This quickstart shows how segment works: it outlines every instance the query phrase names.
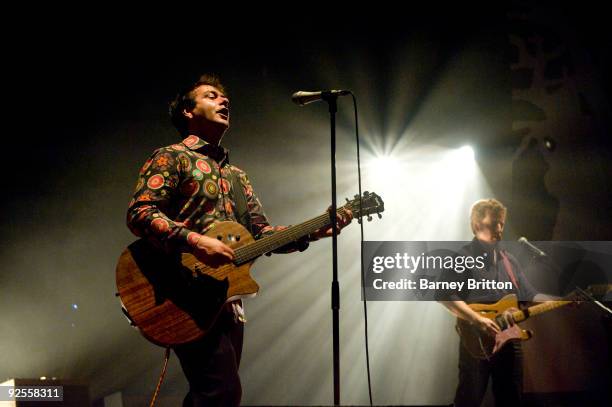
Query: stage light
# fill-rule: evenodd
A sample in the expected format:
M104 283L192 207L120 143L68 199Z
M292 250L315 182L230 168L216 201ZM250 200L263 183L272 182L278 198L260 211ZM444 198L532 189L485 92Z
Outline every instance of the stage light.
M460 148L449 152L444 161L446 176L447 180L454 182L455 180L464 178L472 174L475 168L474 150L469 146L464 146Z
M556 142L553 138L549 137L545 137L543 140L545 148L549 151L552 152L555 150L556 146Z
M467 161L473 161L475 156L474 151L472 147L465 145L467 146L460 147L459 152L462 158L463 158Z
M402 166L400 160L399 160L393 156L379 156L374 158L373 158L368 166L369 171L371 171L374 178L377 179L382 179L386 177L392 176L400 172Z
M398 177L405 177L407 172L406 167L407 163L407 159L401 160L395 155L381 155L366 159L364 169L364 179L367 180L364 189L374 191L380 194L384 194L388 195L397 193Z

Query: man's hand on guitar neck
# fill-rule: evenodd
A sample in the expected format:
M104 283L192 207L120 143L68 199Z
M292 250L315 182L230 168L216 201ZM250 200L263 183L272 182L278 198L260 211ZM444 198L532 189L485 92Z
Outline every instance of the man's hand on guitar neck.
M201 235L193 244L193 250L192 254L201 262L212 267L217 267L223 264L233 261L235 255L233 249L222 242L216 239L203 235Z
M337 229L337 233L340 234L341 229L350 224L353 218L352 212L348 208L344 208L336 215ZM327 237L331 237L333 233L333 229L331 225L328 227L321 228L309 235L309 240L314 241L323 238ZM328 211L332 210L328 207Z

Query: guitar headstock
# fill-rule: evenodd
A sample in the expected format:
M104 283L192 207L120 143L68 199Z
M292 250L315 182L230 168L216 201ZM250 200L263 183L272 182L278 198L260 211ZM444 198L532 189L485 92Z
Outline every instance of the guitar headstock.
M343 206L350 209L353 214L353 217L358 219L358 222L361 223L361 218L366 215L368 221L372 221L372 214L377 214L379 218L382 218L381 212L384 212L384 202L380 196L373 192L365 191L361 199L360 199L359 195L355 195L353 200L346 199L347 203Z
M580 295L581 295L587 299L595 299L592 297L605 297L608 293L612 291L612 285L608 284L593 284L588 286L585 290L577 286L575 292Z
M591 301L599 299L601 300L604 297L609 293L612 292L612 284L593 284L584 289L578 286L574 290L564 297L564 299L575 301Z

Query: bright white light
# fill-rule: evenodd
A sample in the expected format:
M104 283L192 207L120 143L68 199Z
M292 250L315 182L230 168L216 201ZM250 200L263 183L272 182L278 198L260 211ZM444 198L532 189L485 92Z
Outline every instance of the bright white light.
M478 167L472 147L467 145L460 148L449 149L436 146L418 146L402 154L395 150L392 156L375 156L367 159L364 174L364 189L378 193L385 202L385 212L393 219L393 223L385 223L385 213L382 220L369 226L387 240L469 240L471 233L467 216L472 202L490 194L483 176Z
M406 163L393 156L376 156L367 161L364 173L367 187L366 190L377 192L379 194L388 194L397 188L396 184L399 177L403 176L406 172L405 167Z
M449 175L449 179L466 177L472 173L475 167L474 150L469 146L465 146L450 152L447 157L446 166L446 170Z
M401 162L394 157L390 156L378 156L372 160L368 166L368 171L371 172L373 177L377 179L388 177L392 177L396 174L401 171Z
M468 146L464 146L459 149L459 151L460 155L467 161L473 161L474 159L474 151L472 147Z

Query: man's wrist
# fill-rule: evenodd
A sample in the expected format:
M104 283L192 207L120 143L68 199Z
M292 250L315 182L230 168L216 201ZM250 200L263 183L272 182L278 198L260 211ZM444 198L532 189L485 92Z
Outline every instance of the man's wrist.
M190 232L187 237L187 241L188 245L192 250L197 248L198 244L198 243L202 237L204 237L205 236L196 232Z

